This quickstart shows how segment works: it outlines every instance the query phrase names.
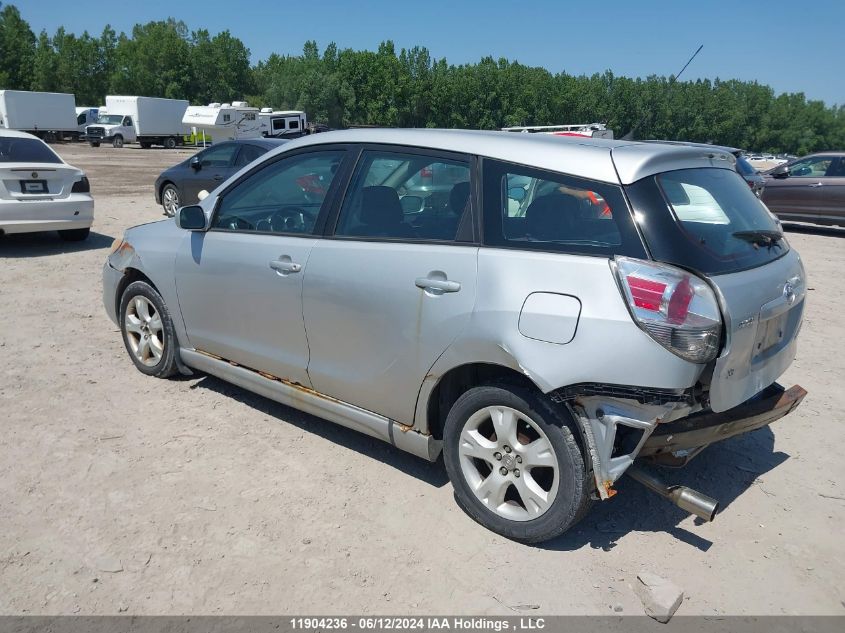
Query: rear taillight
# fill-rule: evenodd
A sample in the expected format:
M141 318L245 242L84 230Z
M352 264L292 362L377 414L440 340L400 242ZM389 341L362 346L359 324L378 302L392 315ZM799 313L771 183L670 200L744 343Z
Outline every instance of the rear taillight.
M622 291L631 313L638 325L656 341L678 356L695 363L707 363L718 355L722 321L717 300L711 288L701 279L683 270L667 265L625 257L616 257L613 264Z
M75 182L72 187L72 193L90 193L90 185L89 181L86 176L82 176L80 180Z

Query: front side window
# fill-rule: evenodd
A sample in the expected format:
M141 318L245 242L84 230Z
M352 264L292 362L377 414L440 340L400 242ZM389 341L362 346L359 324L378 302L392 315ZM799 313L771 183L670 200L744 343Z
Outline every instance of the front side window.
M337 236L417 240L452 241L456 239L460 223L470 205L470 166L468 161L447 159L423 154L375 151L364 151L341 211L336 232Z
M82 124L86 123L87 119L87 113L83 112L79 114L77 118L77 122L78 124Z
M125 127L131 126L133 125L131 117L125 117L123 121L123 126L127 126Z
M818 156L797 161L788 167L788 172L790 177L797 177L816 178L825 176L835 157L829 156Z
M326 196L344 156L343 151L323 151L303 154L277 160L254 172L225 192L218 206L212 225L214 229L252 232L294 234L311 234Z
M602 255L641 253L642 247L633 228L632 221L620 189L614 186L571 177L563 174L487 160L484 164L484 213L485 243L496 246Z

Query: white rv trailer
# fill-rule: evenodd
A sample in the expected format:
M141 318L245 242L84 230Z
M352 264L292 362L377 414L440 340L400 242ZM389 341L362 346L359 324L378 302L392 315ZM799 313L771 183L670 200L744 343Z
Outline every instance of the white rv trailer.
M259 114L259 119L261 123L261 127L262 135L268 137L277 137L281 138L290 137L297 137L308 133L307 124L307 120L305 112L295 110L275 111L271 108L262 108Z
M597 138L613 139L613 130L607 128L604 124L598 123L593 123L589 124L552 125L548 126L522 126L502 128L502 131L532 133L540 133L564 136L577 136Z
M76 122L75 105L75 98L73 94L7 90L0 90L0 127L15 130L27 132L48 141L78 138L79 133Z
M262 136L261 124L259 120L259 109L255 107L250 107L246 101L235 101L231 103L212 103L206 106L189 106L183 115L182 122L196 131L204 132L215 141L249 138L257 138Z

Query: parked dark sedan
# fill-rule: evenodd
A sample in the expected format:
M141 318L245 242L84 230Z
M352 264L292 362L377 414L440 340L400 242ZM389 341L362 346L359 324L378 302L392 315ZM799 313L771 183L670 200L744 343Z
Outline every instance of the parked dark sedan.
M763 191L766 183L765 179L748 161L744 155L744 151L740 149L731 147L700 143L681 141L651 140L646 141L647 142L653 142L677 145L681 145L726 151L733 154L736 160L736 170L749 186L752 191L758 198L762 197Z
M845 152L823 152L810 155L778 166L764 173L767 180L764 193L763 200L772 212L782 219L820 224L845 226Z
M156 203L162 205L165 215L173 216L179 207L197 203L199 191L205 190L209 192L244 166L287 141L281 139L253 138L220 142L202 150L193 156L162 172L155 182Z

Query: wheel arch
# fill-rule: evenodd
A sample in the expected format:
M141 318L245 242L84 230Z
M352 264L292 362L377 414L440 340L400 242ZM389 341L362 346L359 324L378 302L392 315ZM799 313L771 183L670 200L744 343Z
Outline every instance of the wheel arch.
M125 268L123 276L118 284L115 294L115 314L119 314L121 300L124 292L129 285L136 281L143 281L147 283L161 294L161 292L153 281L139 269L130 266Z
M431 372L426 377L428 385L424 383L420 396L415 426L422 432L430 434L437 440L442 440L445 421L449 411L456 400L468 389L479 385L502 384L525 387L537 392L541 392L538 386L525 374L509 366L492 362L473 362L459 365L451 368L436 379Z

